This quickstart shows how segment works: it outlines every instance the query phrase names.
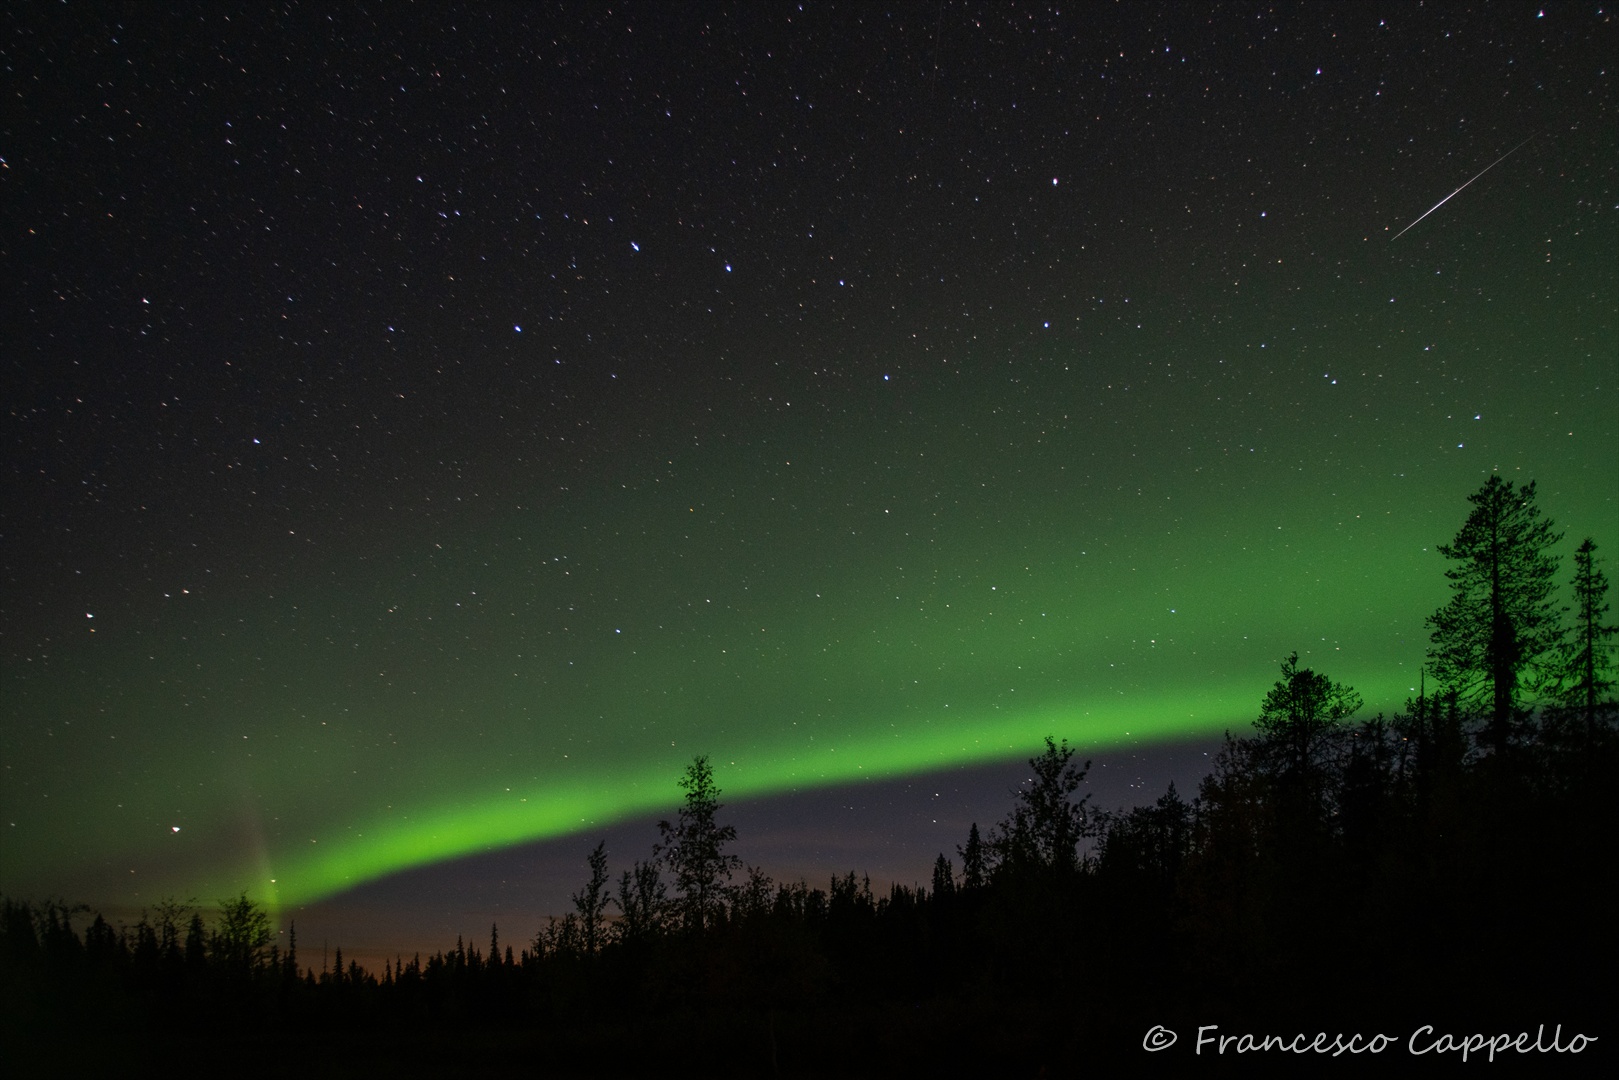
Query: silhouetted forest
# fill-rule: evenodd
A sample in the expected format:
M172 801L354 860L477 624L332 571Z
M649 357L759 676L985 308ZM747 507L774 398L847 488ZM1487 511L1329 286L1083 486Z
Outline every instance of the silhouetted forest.
M174 902L157 906L134 926L115 926L81 908L6 900L0 913L0 997L8 1059L43 1066L119 1068L132 1062L179 1071L386 1071L404 1075L686 1073L792 1076L934 1070L991 1075L1070 1075L1099 1069L1300 1070L1289 1054L1194 1063L1190 1041L1199 1025L1260 1034L1388 1032L1403 1042L1418 1024L1459 1033L1534 1032L1539 1023L1600 1037L1574 1064L1590 1067L1613 1057L1618 717L1615 704L1605 582L1589 540L1575 556L1570 610L1557 605L1555 537L1526 488L1491 478L1447 556L1452 600L1432 616L1424 688L1395 714L1365 717L1356 691L1287 657L1249 732L1229 733L1212 772L1189 797L1171 788L1150 805L1105 812L1081 797L1086 767L1065 740L1046 739L1000 821L974 826L954 851L939 853L930 882L877 892L855 871L820 885L778 882L735 858L713 769L699 756L678 780L685 799L645 857L612 876L599 845L570 911L523 939L501 935L367 971L337 955L323 970L296 948L276 949L266 913L245 895L224 903L213 922ZM1154 1057L1142 1045L1155 1024L1178 1032L1182 1044ZM1566 1069L1573 1059L1521 1058L1526 1067Z

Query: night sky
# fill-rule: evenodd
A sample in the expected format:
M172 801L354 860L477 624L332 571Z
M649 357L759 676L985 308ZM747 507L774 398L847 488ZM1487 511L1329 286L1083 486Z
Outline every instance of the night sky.
M499 918L515 943L582 884L587 851L606 836L614 874L648 853L692 755L710 755L745 857L780 879L854 870L924 884L934 857L1001 816L1043 735L1064 736L1095 760L1093 798L1107 807L1194 786L1223 730L1245 731L1289 652L1392 712L1418 683L1430 615L1447 597L1441 556L1486 475L1537 481L1540 505L1568 536L1619 553L1619 167L1615 16L1603 4L1458 6L846 5L635 6L209 5L185 10L78 3L6 7L0 133L0 334L5 454L0 513L0 891L134 912L166 895L208 903L246 889L318 940L438 948Z

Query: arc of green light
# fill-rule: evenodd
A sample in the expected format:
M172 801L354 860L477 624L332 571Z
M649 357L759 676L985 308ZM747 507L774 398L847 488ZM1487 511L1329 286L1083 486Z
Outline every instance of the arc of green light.
M980 714L963 723L911 730L886 739L851 739L825 751L804 751L749 760L744 756L720 773L721 786L730 798L752 797L799 787L814 787L918 773L949 766L1024 756L1045 733L1064 736L1090 751L1131 739L1153 742L1208 733L1243 724L1247 707L1227 696L1194 691L1163 696L1121 712L1100 707L1098 702L1053 703L1008 715ZM366 839L341 840L281 859L277 897L281 903L307 903L405 868L583 830L586 819L596 826L677 802L673 773L647 769L610 787L594 781L570 783L548 792L530 792L522 811L509 800L475 801L438 807L420 814L411 823L375 822L361 830ZM1371 696L1394 698L1394 680L1374 680Z

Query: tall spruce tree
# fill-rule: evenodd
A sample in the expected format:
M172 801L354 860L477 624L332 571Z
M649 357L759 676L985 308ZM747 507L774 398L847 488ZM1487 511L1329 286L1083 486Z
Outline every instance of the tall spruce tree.
M1597 566L1594 541L1587 537L1575 553L1573 631L1565 659L1560 697L1564 715L1581 723L1587 743L1594 738L1600 718L1614 710L1612 691L1616 683L1611 676L1609 639L1619 633L1619 627L1605 624L1604 618L1608 610L1606 576Z
M932 895L936 901L942 901L954 896L956 887L953 865L941 851L937 857L933 870L932 879Z
M1545 685L1561 643L1562 629L1555 597L1557 560L1549 549L1561 538L1536 505L1533 481L1520 488L1494 474L1469 499L1474 508L1452 544L1439 546L1440 553L1454 564L1445 573L1451 584L1451 600L1426 620L1431 629L1430 668L1469 707L1487 718L1488 741L1497 754L1505 751L1523 710L1519 703L1526 693Z
M976 822L972 822L965 846L957 846L958 854L963 858L963 873L962 890L970 892L984 887L986 872L984 847Z

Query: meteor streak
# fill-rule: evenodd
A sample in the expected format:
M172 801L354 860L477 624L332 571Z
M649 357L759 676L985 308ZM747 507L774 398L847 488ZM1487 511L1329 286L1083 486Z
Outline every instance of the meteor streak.
M1426 218L1467 187L1530 141L1536 136L1531 135L1508 151L1462 185L1442 199L1422 215L1409 224L1391 239L1391 243Z

